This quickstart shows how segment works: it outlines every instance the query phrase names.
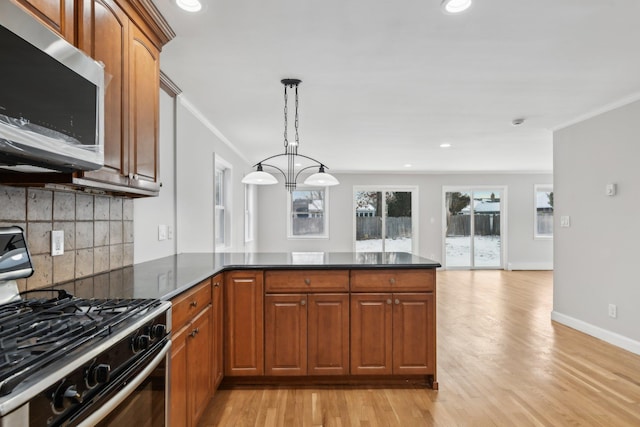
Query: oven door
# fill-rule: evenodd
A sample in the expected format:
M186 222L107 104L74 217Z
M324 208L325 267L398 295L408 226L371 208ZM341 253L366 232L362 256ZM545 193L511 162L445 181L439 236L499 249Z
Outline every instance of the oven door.
M91 401L78 413L64 425L83 427L93 426L116 427L130 426L143 427L163 427L167 425L168 403L168 376L169 352L171 341L167 339L162 345L155 346L154 351L139 360L124 373L117 378L110 380L108 389Z

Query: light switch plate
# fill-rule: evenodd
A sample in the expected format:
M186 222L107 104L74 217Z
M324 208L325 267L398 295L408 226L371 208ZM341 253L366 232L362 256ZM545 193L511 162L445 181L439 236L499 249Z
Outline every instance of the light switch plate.
M64 255L64 230L55 230L51 232L51 255L53 256Z
M560 219L560 226L563 227L570 227L570 216L561 216Z
M607 184L606 187L605 194L608 196L615 196L616 194L616 184Z
M167 225L159 225L158 228L158 240L160 241L167 240L168 233L168 229Z

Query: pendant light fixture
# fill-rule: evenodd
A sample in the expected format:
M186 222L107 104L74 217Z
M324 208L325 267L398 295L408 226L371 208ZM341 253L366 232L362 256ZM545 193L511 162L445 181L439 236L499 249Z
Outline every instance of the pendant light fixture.
M463 12L469 8L472 4L472 0L443 0L441 4L442 9L444 13L449 14L457 14Z
M270 167L280 172L284 176L285 182L285 187L288 191L292 191L296 189L298 178L303 171L317 168L318 172L312 174L305 179L304 184L316 186L331 186L338 185L339 181L333 176L325 171L326 166L322 163L310 157L298 153L299 141L299 137L298 126L299 122L298 115L298 87L301 82L299 79L284 79L280 81L284 86L284 153L274 155L266 158L254 165L256 170L248 174L242 179L242 183L249 184L265 185L276 184L278 181L273 175L263 170L263 167ZM295 119L294 123L295 133L295 141L288 141L288 89L295 89ZM286 170L271 163L265 163L280 157L286 157L287 161ZM299 164L303 166L297 171L295 169Z

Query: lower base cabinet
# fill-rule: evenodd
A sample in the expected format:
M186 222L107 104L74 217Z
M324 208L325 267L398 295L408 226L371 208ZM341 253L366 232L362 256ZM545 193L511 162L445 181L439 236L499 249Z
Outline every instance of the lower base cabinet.
M169 410L170 426L191 427L196 426L208 404L212 395L213 374L212 357L213 343L211 293L211 280L207 280L189 291L173 300L172 314L174 325L172 333L172 342L170 376L170 406Z

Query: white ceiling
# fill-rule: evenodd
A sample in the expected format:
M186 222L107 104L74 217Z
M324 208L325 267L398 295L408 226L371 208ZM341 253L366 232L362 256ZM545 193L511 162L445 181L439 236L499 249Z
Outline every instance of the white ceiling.
M252 163L283 150L283 78L300 78L300 153L319 159L334 171L552 171L552 130L613 104L639 98L640 90L640 0L478 0L464 15L452 16L440 12L440 0L203 0L205 12L190 14L177 9L172 0L153 0L178 35L162 50L161 69L182 89L186 99ZM527 119L521 126L512 126L512 120L521 117ZM446 142L453 146L445 150L438 145Z

